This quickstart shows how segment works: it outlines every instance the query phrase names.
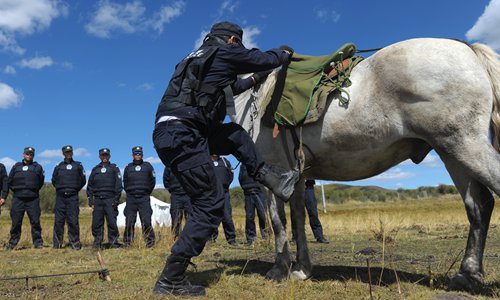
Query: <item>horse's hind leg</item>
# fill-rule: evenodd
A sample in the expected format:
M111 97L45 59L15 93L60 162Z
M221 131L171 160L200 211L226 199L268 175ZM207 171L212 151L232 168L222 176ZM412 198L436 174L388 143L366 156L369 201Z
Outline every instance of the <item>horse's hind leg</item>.
M272 268L267 272L266 277L268 279L276 280L280 281L288 278L291 262L288 246L288 241L285 226L286 228L286 218L284 208L284 202L276 199L273 194L269 192L267 197L272 226L275 237L275 248L276 253L275 262Z
M498 182L500 178L500 165L498 162L498 154L493 152L489 148L481 155L469 156L472 160L470 161L459 160L448 155L441 155L446 167L463 199L467 213L470 226L465 255L464 255L458 275L454 276L450 284L450 289L464 290L473 291L483 284L484 271L482 263L488 229L494 205L494 199L486 184L498 192ZM483 174L488 170L496 170L496 173L490 174ZM466 147L461 150L461 156L468 152ZM493 169L490 168L492 163L497 167ZM482 182L478 181L476 177L481 178ZM497 181L484 180L489 178ZM488 152L492 157L488 157Z

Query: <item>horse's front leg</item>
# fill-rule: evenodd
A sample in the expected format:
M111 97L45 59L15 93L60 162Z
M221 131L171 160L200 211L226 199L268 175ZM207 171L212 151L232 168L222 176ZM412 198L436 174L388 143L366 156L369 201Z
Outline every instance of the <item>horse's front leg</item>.
M293 267L290 276L293 279L304 280L310 277L312 273L312 265L308 249L307 241L305 233L305 212L304 195L305 189L304 180L299 180L295 186L295 190L290 200L291 214L291 218L293 218L292 226L295 226L297 251L296 258L296 262Z
M276 199L272 193L268 191L268 204L272 227L275 235L275 249L276 253L275 262L272 268L267 272L266 277L268 279L276 280L280 281L288 278L291 262L286 231L286 217L284 209L284 202Z

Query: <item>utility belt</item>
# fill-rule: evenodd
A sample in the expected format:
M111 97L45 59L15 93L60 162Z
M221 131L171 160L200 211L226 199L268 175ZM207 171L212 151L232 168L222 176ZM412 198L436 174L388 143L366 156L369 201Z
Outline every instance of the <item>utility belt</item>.
M66 197L70 197L74 196L78 194L78 192L74 191L58 191L57 194L59 196Z
M104 193L102 194L94 194L94 199L106 200L107 199L114 199L116 196L114 194L110 193Z

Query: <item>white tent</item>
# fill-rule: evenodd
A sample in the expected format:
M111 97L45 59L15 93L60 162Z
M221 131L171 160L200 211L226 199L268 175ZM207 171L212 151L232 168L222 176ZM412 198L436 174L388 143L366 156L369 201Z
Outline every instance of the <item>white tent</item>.
M159 226L162 227L166 226L169 227L171 226L170 208L170 204L162 201L150 195L150 201L151 207L153 211L152 216L152 223L153 227ZM118 207L119 213L117 219L117 227L125 227L125 218L124 211L126 203L121 203ZM135 227L141 227L141 224L139 214L137 214L137 218L136 220Z

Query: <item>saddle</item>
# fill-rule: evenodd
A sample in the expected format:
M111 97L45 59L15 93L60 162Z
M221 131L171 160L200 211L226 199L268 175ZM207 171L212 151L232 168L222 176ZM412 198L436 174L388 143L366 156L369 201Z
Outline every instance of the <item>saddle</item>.
M294 54L289 65L281 69L277 76L276 83L273 92L266 95L265 103L269 103L263 121L271 127L275 125L291 127L315 122L321 117L325 110L328 96L334 92L339 92L341 105L347 105L349 100L348 94L342 89L351 85L349 77L352 70L363 58L359 56L355 57L356 48L354 44L348 43L329 55L319 56L310 56L299 54Z

